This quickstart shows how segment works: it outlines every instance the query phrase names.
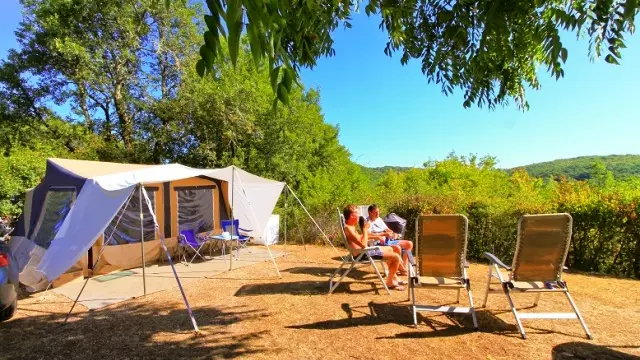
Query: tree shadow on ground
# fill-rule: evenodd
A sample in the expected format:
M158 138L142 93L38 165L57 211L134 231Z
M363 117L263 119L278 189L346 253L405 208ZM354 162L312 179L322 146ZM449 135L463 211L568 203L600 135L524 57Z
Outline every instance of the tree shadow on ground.
M611 347L618 347L616 346L599 345L585 342L569 342L567 343L559 344L552 349L552 360L585 360L589 359L610 360L640 360L640 357L611 349ZM640 349L640 345L638 346L620 346L620 348L631 348Z
M256 296L281 294L296 295L320 295L327 296L329 289L329 281L298 281L296 282L286 282L259 284L250 284L244 285L233 295L238 297L247 296ZM384 290L381 284L370 283L371 288L367 289L361 289L355 290L351 288L351 282L341 282L333 293L362 294L379 294Z
M141 304L125 304L97 311L73 313L68 324L63 325L65 313L50 313L29 310L28 304L19 310L26 315L0 324L0 339L2 339L2 357L27 359L58 358L200 358L237 357L250 354L265 353L270 350L252 343L268 334L264 331L239 334L234 334L226 330L228 325L235 324L243 321L269 316L265 311L229 306L205 307L194 309L194 315L201 331L196 334L193 330L191 321L184 307Z

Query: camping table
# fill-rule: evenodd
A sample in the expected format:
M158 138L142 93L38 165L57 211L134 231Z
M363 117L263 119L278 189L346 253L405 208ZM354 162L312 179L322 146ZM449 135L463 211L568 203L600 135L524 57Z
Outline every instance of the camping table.
M240 237L233 235L235 236L225 237L221 235L217 235L213 236L210 236L207 240L212 239L216 241L216 243L222 243L222 253L223 257L225 255L226 247L226 243L229 242L240 239L238 238ZM230 252L230 255L232 255L232 252Z

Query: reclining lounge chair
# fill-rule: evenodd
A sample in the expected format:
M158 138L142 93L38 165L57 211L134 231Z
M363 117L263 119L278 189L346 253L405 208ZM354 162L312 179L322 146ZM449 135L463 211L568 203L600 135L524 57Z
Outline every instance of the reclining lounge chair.
M374 269L377 276L383 285L387 293L391 294L375 262L383 262L382 257L368 256L364 260L364 256L369 250L380 249L380 246L374 246L361 249L353 249L347 240L344 230L345 219L338 209L340 231L344 242L349 252L347 256L343 257L343 261L339 267L330 277L329 285L330 289L328 295L332 294L342 280L355 266L360 264L373 266ZM338 280L334 282L334 279L339 273L345 265L350 265L348 269L342 274ZM384 264L382 264L383 268L384 270Z
M410 294L414 324L417 326L417 311L426 311L460 313L467 313L472 315L474 329L478 329L477 319L473 303L469 279L466 272L467 265L466 254L468 227L468 219L462 215L422 215L416 221L416 261L411 258L410 275ZM433 290L442 289L457 290L457 302L459 302L461 289L466 289L469 300L469 307L451 306L432 306L416 305L415 287L426 287Z
M521 320L526 319L578 319L587 337L592 340L592 336L569 292L567 285L562 279L562 273L569 248L572 232L572 217L567 213L562 214L526 215L521 217L518 224L518 232L516 248L511 268L506 265L494 255L490 253L483 254L491 263L489 268L488 281L484 299L483 306L486 306L488 294L499 289L491 289L491 279L497 278L508 301L514 316L522 338L527 339ZM521 313L517 311L511 296L513 292L526 293L538 293L533 306L537 306L541 293L564 293L574 312L564 313ZM503 276L500 267L508 272L508 277Z

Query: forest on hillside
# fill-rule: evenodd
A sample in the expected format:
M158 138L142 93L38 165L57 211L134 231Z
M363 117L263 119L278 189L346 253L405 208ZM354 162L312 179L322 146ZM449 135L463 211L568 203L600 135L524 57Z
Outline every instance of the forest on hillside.
M528 172L531 176L545 178L553 177L555 178L563 176L573 178L579 180L585 180L590 179L596 163L602 163L606 168L612 172L615 178L625 178L631 176L640 176L640 155L610 155L606 156L586 156L568 159L560 159L547 162L537 163L521 167Z
M38 184L44 172L46 157L53 157L150 164L173 162L200 168L222 167L234 164L250 172L289 183L330 238L339 243L336 210L348 203L364 204L379 203L383 213L394 212L409 220L409 235L414 218L421 213L463 213L470 218L469 258L481 261L483 251L491 251L508 260L513 253L518 216L529 213L570 212L574 219L574 236L567 265L574 269L640 278L640 179L633 176L619 176L601 161L589 164L589 179L536 177L521 169L508 172L496 168L496 158L452 155L438 161L427 161L422 168L366 169L354 163L347 149L338 142L338 128L326 123L321 112L319 91L293 84L287 105L275 105L267 64L257 68L245 37L234 68L224 57L217 57L209 74L203 79L196 72L204 28L201 4L173 0L169 5L153 0L110 0L82 3L59 0L46 1L23 0L24 16L16 34L18 44L0 64L0 215L15 217L21 213L25 190ZM299 207L289 206L289 241L322 241L322 237ZM284 214L282 198L276 212Z

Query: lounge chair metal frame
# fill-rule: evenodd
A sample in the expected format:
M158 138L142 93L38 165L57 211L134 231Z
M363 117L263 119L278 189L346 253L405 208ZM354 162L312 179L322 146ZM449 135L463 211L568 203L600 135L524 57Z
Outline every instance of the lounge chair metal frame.
M409 295L411 302L414 325L417 326L417 311L457 313L464 313L472 315L474 329L478 330L477 316L474 308L470 282L467 273L466 253L468 237L468 219L463 215L421 215L416 220L416 244L415 253L418 260L417 264L413 257L408 258L411 264L410 268ZM416 304L415 290L418 286L441 290L457 290L457 303L460 303L460 290L465 289L469 299L469 307L453 306L429 306ZM438 260L439 265L448 262L448 269L429 264L429 260ZM432 227L425 233L425 222L440 223L439 226ZM455 254L455 259L450 255ZM459 244L454 243L457 239ZM453 260L454 264L450 264Z
M381 251L381 246L372 246L361 249L356 249L352 248L346 238L344 230L345 219L338 209L341 236L346 246L350 253L345 257L343 257L343 261L331 276L329 280L329 294L330 296L344 278L357 265L371 265L374 269L377 276L383 285L388 295L391 294L375 262L383 262L382 258L378 258L370 256L363 260L364 255L369 251L377 249ZM338 280L334 282L334 278L342 269L345 265L350 265L348 269L343 273ZM384 270L384 264L382 264L383 268Z
M521 320L526 319L578 319L588 339L594 339L570 294L566 282L562 280L562 273L569 249L572 232L572 217L566 213L554 214L524 215L519 219L518 228L517 243L512 266L507 266L493 254L487 252L483 254L490 262L487 285L483 303L485 308L489 293L502 290L506 296L520 332L522 338L527 339ZM516 309L511 295L515 292L522 293L537 293L533 306L537 306L542 293L564 293L574 312L556 313L521 313ZM544 249L543 245L547 245L548 253L531 257L537 247ZM491 285L494 278L499 280L502 289L492 289ZM508 272L508 277L502 276L501 268ZM554 254L557 259L551 259Z

